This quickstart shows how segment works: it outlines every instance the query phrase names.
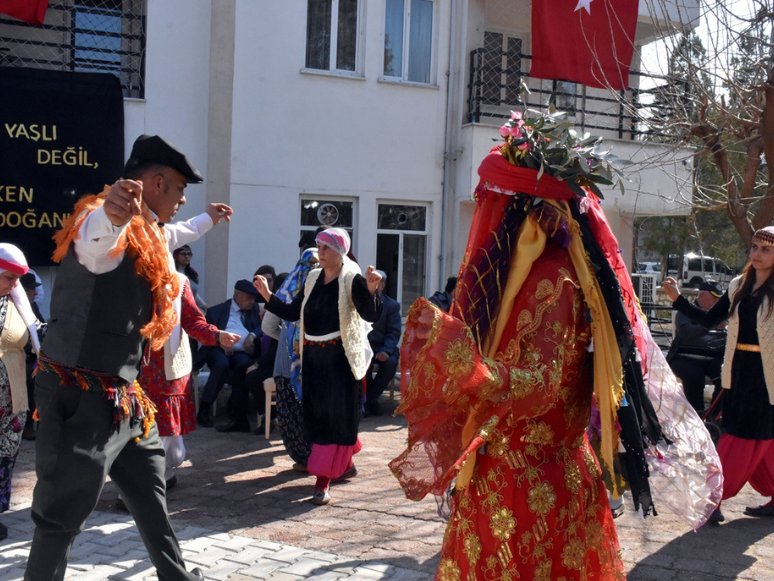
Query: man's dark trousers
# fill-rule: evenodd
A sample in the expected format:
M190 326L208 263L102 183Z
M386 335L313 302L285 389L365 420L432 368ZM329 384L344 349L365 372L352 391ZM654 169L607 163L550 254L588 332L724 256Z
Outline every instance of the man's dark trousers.
M250 364L252 359L250 355L243 351L234 352L231 356L226 355L221 347L205 347L206 362L209 369L210 373L202 393L201 401L204 403L212 404L216 399L225 382L227 381L230 372L241 365L246 369Z
M396 373L399 361L399 355L396 353L383 362L373 359L366 375L366 400L367 406L378 406L378 400ZM373 367L378 364L378 371L373 376Z
M165 456L156 427L152 428L147 439L142 437L142 422L132 427L126 420L116 432L112 430L114 406L100 390L82 390L77 386L61 386L57 375L39 370L36 379L36 401L40 419L36 442L36 467L38 478L33 497L32 518L36 526L24 580L29 581L61 581L64 577L71 545L98 501L107 475L116 483L127 506L132 514L160 581L186 581L197 578L186 571L182 555L167 513L164 476Z
M670 368L682 382L685 395L692 407L699 412L705 409L704 392L706 379L709 378L715 386L712 399L714 400L721 392L721 384L720 379L722 364L722 358L704 359L696 359L682 356L678 354L669 361ZM721 411L716 407L716 411Z

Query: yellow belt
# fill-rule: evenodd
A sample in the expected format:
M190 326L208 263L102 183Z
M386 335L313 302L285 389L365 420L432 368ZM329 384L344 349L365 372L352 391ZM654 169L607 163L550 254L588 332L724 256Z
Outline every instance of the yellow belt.
M736 346L736 350L752 352L756 352L760 353L761 349L759 345L747 344L737 344Z

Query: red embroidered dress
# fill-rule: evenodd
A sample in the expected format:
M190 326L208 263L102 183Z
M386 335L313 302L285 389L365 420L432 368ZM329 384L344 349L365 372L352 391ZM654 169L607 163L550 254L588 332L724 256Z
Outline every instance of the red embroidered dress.
M146 343L145 362L140 373L139 381L146 394L157 407L156 420L160 436L180 436L194 430L196 426L196 413L191 391L190 373L179 379L171 381L166 380L164 361L164 350L150 351L150 345ZM181 326L189 336L207 346L217 345L218 328L208 324L196 304L188 282L186 282L181 297Z
M519 578L540 581L605 581L625 579L617 536L599 466L586 436L593 391L591 335L584 296L569 253L560 245L550 241L533 263L515 299L503 333L491 359L481 355L472 331L464 322L420 299L409 311L401 352L403 401L400 408L409 422L409 448L390 464L409 498L419 500L429 493L441 495L455 478L458 486L451 499L451 511L436 581L514 581ZM419 315L433 308L432 331L427 339L417 337ZM494 197L490 194L484 204L487 208Z

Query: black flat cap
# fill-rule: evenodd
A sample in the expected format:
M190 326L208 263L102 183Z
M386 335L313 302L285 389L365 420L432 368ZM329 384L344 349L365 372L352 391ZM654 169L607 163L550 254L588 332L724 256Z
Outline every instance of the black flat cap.
M202 175L190 160L175 146L159 136L141 135L134 143L130 157L149 162L171 167L180 173L191 183L201 183L203 179Z
M33 290L42 285L37 282L33 273L29 272L20 277L19 281L22 286L25 290Z
M245 279L242 279L237 281L234 288L257 297L259 294L251 282Z

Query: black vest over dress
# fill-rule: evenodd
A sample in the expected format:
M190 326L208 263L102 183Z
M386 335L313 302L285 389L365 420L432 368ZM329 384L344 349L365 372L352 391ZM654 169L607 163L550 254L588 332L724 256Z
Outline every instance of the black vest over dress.
M150 321L152 314L152 295L149 283L135 273L135 260L126 252L122 261L114 270L101 274L94 274L79 263L72 246L60 265L52 292L50 322L41 350L49 359L68 367L79 367L120 377L131 383L139 373L144 341L139 330Z

